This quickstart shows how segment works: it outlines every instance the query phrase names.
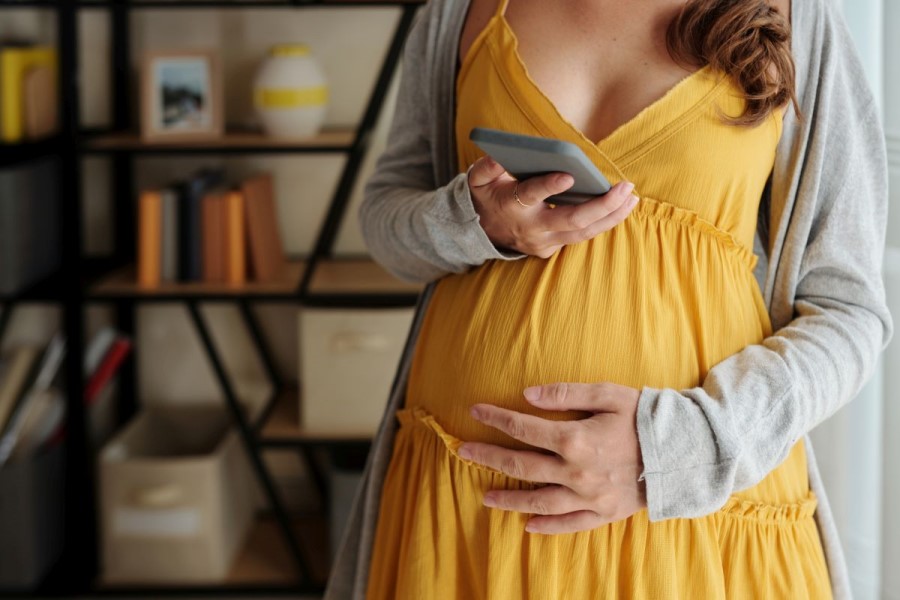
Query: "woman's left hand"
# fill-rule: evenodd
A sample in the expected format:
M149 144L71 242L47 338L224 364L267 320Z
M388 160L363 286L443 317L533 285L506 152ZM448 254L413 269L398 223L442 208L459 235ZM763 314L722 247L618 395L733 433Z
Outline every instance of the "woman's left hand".
M643 465L636 425L636 414L640 390L612 383L588 384L560 383L529 388L524 391L525 398L536 407L546 410L564 411L575 410L593 412L589 418L572 421L553 421L487 404L472 406L471 413L475 419L532 446L548 450L553 454L524 450L514 450L484 443L466 442L458 450L461 457L495 469L515 478L548 485L532 490L492 490L485 495L483 503L491 508L537 514L526 523L526 530L535 533L556 534L588 530L629 517L646 505L644 482L639 480Z

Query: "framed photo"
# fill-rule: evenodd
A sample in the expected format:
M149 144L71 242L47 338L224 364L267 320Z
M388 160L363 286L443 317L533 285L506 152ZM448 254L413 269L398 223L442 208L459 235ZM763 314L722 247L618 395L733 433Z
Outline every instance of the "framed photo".
M144 140L200 140L222 136L224 115L221 75L218 58L213 51L165 51L148 53L144 57L142 69L141 98L141 133Z

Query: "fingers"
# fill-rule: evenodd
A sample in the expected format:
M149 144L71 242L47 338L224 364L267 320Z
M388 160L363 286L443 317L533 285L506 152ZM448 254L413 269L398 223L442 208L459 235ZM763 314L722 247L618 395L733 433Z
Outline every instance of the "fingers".
M602 233L610 230L626 219L638 202L636 195L632 197L606 216L596 221L585 228L576 230L555 233L551 235L552 241L562 245L566 245L578 243L592 239Z
M480 187L488 184L498 179L505 173L505 169L489 156L485 156L476 160L469 172L468 179L470 187Z
M620 409L625 402L630 401L636 402L641 390L609 382L590 384L568 383L557 383L526 388L523 393L526 399L533 405L546 410L563 411L575 410L597 412L615 412Z
M543 217L546 230L560 232L577 232L590 227L603 219L610 219L608 229L624 219L637 202L637 197L632 194L634 185L629 182L620 182L605 195L578 205L559 206L554 210L545 212ZM620 218L616 219L612 218L613 214Z
M574 183L574 179L571 175L564 173L554 173L546 175L535 177L519 182L518 191L519 196L522 202L529 205L538 205L550 196L563 192L570 188Z
M610 523L611 521L591 511L583 510L562 515L550 516L540 516L530 519L526 525L526 531L531 533L550 534L559 534L572 533L594 529Z
M493 490L485 494L483 501L484 505L496 509L541 515L558 515L570 513L582 509L584 502L574 493L566 487L557 485L551 485L532 490Z
M546 449L557 453L560 445L560 437L565 427L558 422L488 404L477 404L471 408L472 417L484 424L499 430L513 438L535 447Z
M565 476L562 460L558 457L531 451L513 450L490 444L471 442L466 442L457 451L461 457L493 469L516 479L527 481L545 483L561 483L559 479Z

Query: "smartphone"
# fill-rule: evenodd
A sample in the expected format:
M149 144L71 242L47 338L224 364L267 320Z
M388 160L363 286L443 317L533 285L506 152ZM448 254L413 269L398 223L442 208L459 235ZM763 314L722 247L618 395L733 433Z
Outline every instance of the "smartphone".
M564 192L547 198L545 202L556 204L579 204L597 196L605 194L611 189L611 185L605 177L576 144L561 140L518 134L500 130L477 127L470 132L470 139L514 177L521 181L532 177L555 172L563 172L574 176L574 185Z

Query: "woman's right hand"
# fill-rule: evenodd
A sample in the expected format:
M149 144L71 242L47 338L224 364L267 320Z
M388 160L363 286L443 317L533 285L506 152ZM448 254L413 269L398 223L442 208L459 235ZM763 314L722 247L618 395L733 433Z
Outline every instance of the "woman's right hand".
M574 184L573 176L563 173L553 173L529 179L518 183L496 161L485 155L474 163L468 174L468 181L474 207L480 218L480 224L494 245L541 258L549 258L563 246L589 240L619 224L630 214L639 199L631 193L635 186L628 182L620 182L606 194L578 205L560 205L554 208L543 201L547 198L564 191ZM515 199L516 192L520 202Z

